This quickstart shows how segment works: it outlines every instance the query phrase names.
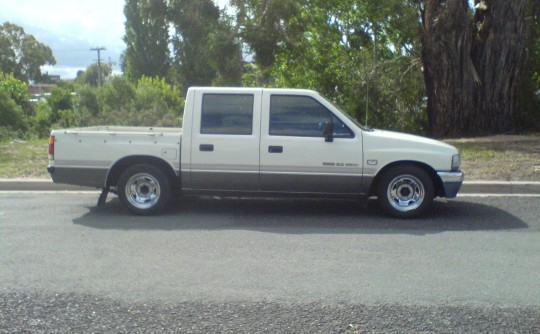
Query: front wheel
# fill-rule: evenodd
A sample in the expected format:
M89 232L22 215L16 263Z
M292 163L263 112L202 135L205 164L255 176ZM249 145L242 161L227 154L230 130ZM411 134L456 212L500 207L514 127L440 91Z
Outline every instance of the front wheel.
M124 207L133 213L141 215L148 215L157 213L166 207L171 197L171 185L168 179L162 170L152 165L144 164L139 164L128 168L122 174L118 182L118 194L121 202Z
M434 188L433 181L427 173L419 167L411 165L403 165L394 167L384 172L379 181L376 191L379 204L386 213L399 218L411 218L419 216L425 212L431 206L434 196Z

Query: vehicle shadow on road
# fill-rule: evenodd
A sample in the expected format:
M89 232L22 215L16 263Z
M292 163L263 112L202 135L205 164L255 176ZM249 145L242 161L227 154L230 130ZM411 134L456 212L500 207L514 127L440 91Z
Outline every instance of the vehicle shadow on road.
M529 228L525 222L512 214L501 209L484 204L455 200L447 202L437 200L429 214L422 218L406 220L389 218L383 215L374 200L369 200L365 205L356 201L284 199L241 199L187 198L180 199L173 208L161 215L145 217L131 215L124 210L116 197L108 202L106 208L89 208L89 212L72 221L76 224L99 229L128 230L254 230L275 233L302 234L346 233L379 234L410 234L421 235L453 231L481 231L518 229Z

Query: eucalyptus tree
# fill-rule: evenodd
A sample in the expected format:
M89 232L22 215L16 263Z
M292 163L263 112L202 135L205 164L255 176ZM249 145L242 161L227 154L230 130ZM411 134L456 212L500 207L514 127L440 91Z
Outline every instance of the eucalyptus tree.
M474 13L472 13L467 0L456 0L448 1L426 0L420 2L422 29L422 55L428 99L428 114L430 133L437 137L450 137L508 132L514 130L514 114L526 42L526 27L525 22L526 0L474 0Z
M166 0L125 0L124 13L126 17L124 42L126 43L126 49L123 58L123 70L132 81L136 81L143 76L160 77L167 77L169 73L170 65L168 21L168 6Z
M257 84L262 86L270 84L271 78L271 70L275 63L275 59L279 52L288 46L295 37L291 34L293 30L289 29L291 21L300 14L300 6L304 1L288 0L231 0L230 3L236 11L236 18L238 29L244 43L246 43L252 54L258 70Z
M0 25L0 70L6 73L11 73L18 79L25 82L34 81L40 81L43 77L40 67L44 65L55 65L56 61L50 48L44 44L39 42L34 36L26 33L22 27L8 22Z
M516 112L516 130L538 132L540 128L540 1L530 1L528 7L528 13L526 16L528 37L528 41L526 47L526 59L523 65L522 79L518 91L518 104Z
M215 69L208 65L210 61L207 51L208 44L206 39L219 19L219 8L210 0L171 0L170 5L170 20L175 31L172 37L172 41L174 52L173 57L174 73L186 91L189 86L200 85L209 85L215 77L216 73Z
M220 86L242 86L242 81L243 63L242 42L235 25L234 19L222 10L220 18L215 28L208 36L208 47L207 51L210 58L210 65L214 67L217 75L212 84Z

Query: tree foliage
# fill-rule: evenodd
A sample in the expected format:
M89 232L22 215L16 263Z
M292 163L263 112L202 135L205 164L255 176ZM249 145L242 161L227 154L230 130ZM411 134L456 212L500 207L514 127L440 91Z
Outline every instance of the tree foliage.
M22 109L10 96L9 92L4 88L0 86L0 127L6 128L8 127L14 130L21 128L23 113Z
M28 130L28 112L32 109L28 102L28 88L25 83L15 78L12 74L6 75L0 71L0 139L9 135L15 135L17 136Z
M34 36L25 33L24 28L8 22L5 22L0 28L0 70L6 73L11 73L18 79L25 82L34 81L39 81L43 78L40 67L46 64L53 65L57 63L49 47L37 41Z
M21 107L12 99L9 92L2 86L0 86L0 128L9 128L13 130L19 130L24 127L23 124L23 111Z
M101 81L103 82L108 80L112 74L112 68L107 64L101 64L98 67L98 64L93 64L88 67L85 71L79 71L77 78L77 82L95 87L99 87L99 77L100 79L99 71L101 71Z
M333 1L311 0L303 3L300 9L300 13L289 21L288 30L290 36L296 36L277 54L273 73L277 86L300 87L315 89L335 101L356 118L373 125L393 129L420 132L425 131L425 119L423 111L423 100L424 88L421 79L421 64L418 53L415 48L419 43L417 35L409 31L410 27L415 27L417 16L415 7L401 1L386 1L386 6L372 6L354 1ZM397 33L407 27L407 33Z
M126 17L124 41L127 47L124 54L122 68L134 82L144 76L152 76L167 77L170 63L169 54L168 15L167 0L126 0L124 8L124 13Z
M63 128L99 125L154 126L170 126L177 127L181 125L184 101L178 88L167 83L164 78L142 76L135 84L125 76L113 76L99 88L81 79L74 83L62 81L52 89L51 93L33 104L29 104L28 88L26 84L16 79L11 75L5 75L0 72L0 140L9 137L47 137L52 128ZM26 104L30 107L27 111L23 108ZM89 67L85 73L91 72Z
M23 108L26 112L30 110L28 99L29 90L27 85L23 82L15 78L13 74L6 75L0 71L0 87L4 89L8 93L10 98L19 106Z
M216 6L212 0L148 0L142 1L126 0L124 10L126 17L126 32L124 37L127 47L123 57L123 69L133 83L144 76L166 78L168 82L184 88L183 93L190 86L219 84L217 85L239 86L242 80L242 47L237 30L231 17Z
M232 0L231 3L237 10L237 16L236 18L243 41L247 44L254 55L254 58L259 70L258 85L265 85L269 83L270 79L270 71L274 63L278 52L291 42L294 37L289 29L289 24L292 19L299 14L300 7L298 1L290 0L283 0L279 1L269 0Z
M78 103L78 109L75 114L80 120L80 125L84 126L96 124L108 124L138 126L179 126L183 107L183 100L178 89L166 83L163 78L142 77L134 84L124 76L116 76L99 90L94 88L90 91L83 92L80 87L76 94L81 97ZM98 106L94 105L97 99Z
M183 87L210 85L216 76L216 69L210 66L211 58L208 52L209 46L208 40L210 35L214 30L219 20L220 15L219 8L214 4L212 0L171 0L170 14L171 22L174 28L174 34L172 37L172 43L174 51L174 65L175 73Z
M243 65L242 46L238 33L233 23L233 19L224 13L222 13L220 18L216 25L215 29L208 34L208 46L207 50L209 57L210 65L215 69L216 75L212 82L213 85L230 86L241 86L242 80L242 69ZM189 83L184 83L183 87L189 87Z

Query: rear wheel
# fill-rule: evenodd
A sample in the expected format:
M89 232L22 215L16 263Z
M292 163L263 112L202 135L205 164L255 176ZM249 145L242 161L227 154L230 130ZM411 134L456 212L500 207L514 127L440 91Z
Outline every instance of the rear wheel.
M399 218L410 218L419 216L425 212L431 206L434 196L434 186L431 178L426 172L417 166L409 165L397 166L385 171L378 183L377 194L379 204L386 213Z
M128 168L122 173L118 183L118 194L121 202L124 207L135 214L144 215L148 215L157 213L166 207L170 200L171 196L171 185L168 179L161 169L152 165L144 164L139 164Z

